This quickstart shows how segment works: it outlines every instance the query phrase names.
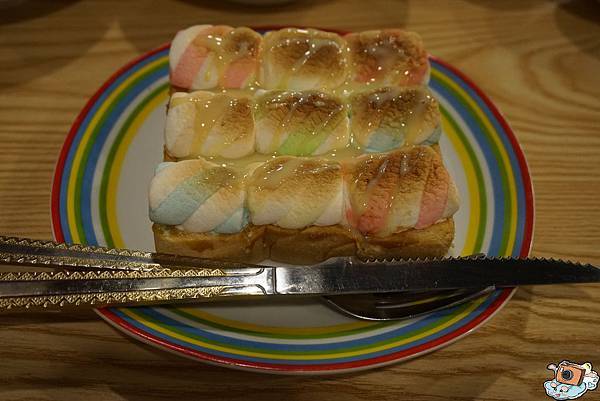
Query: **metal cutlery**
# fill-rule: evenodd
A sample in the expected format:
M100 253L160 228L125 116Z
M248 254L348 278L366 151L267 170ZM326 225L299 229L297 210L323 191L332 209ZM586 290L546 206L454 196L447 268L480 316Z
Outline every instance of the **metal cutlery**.
M600 269L593 266L564 261L535 258L525 259L477 257L444 258L417 260L361 260L350 257L333 258L314 266L266 266L88 246L59 244L52 242L0 236L0 264L13 267L10 271L0 272L0 310L37 307L128 305L232 299L251 296L265 297L290 296L325 296L329 302L355 316L374 319L393 319L410 317L457 304L481 295L495 288L521 285L600 282ZM34 266L39 271L26 271Z

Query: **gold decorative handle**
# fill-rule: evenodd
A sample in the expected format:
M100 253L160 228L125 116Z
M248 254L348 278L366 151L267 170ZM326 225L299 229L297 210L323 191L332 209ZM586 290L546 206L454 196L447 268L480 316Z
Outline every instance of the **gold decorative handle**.
M40 308L47 309L70 307L92 307L126 305L141 305L167 303L178 301L184 301L197 300L217 296L223 291L224 287L210 287L206 288L169 289L159 290L146 290L122 292L105 292L93 294L44 295L24 296L5 298L0 298L0 310L7 310Z
M214 285L214 279L227 279L227 276L219 275L216 271L198 270L159 270L147 272L139 271L69 271L47 272L14 272L0 273L0 309L7 309L40 307L44 308L74 306L91 306L125 304L136 304L193 300L218 296L231 286Z
M263 295L272 293L272 269L267 267L143 252L78 245L68 245L22 238L0 237L0 263L18 270L0 273L0 310L38 307L91 306L125 304L138 304L194 300L237 295ZM23 267L59 268L59 271L23 271Z

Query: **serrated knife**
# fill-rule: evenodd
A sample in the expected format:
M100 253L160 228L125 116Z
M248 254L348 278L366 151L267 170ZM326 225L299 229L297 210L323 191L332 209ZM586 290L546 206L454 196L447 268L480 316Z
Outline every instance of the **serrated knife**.
M309 266L272 266L227 262L162 254L78 245L66 245L52 242L10 237L0 237L0 264L4 265L0 271L0 310L37 307L129 305L217 299L252 296L328 296L337 295L495 287L509 287L529 285L580 283L600 283L600 269L591 265L553 259L472 257L405 260L361 260L351 257L332 258L320 264Z

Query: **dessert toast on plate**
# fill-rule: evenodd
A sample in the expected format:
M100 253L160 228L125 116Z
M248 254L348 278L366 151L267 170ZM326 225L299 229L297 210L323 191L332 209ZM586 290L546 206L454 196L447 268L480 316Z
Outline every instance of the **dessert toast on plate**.
M209 258L258 262L265 259L308 265L331 257L354 255L365 258L442 256L448 252L454 237L453 216L460 206L457 190L443 163L438 143L441 133L439 104L427 87L430 62L417 34L396 30L370 31L343 36L313 29L288 28L260 35L248 28L201 25L178 32L171 46L170 59L172 94L167 113L164 154L165 162L159 165L150 186L149 203L157 251Z

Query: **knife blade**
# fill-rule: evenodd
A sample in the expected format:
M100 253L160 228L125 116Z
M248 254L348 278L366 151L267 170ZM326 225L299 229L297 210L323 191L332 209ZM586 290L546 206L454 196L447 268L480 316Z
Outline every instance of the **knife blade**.
M206 300L245 296L312 296L454 289L459 288L508 287L526 285L600 282L600 269L588 264L541 258L515 259L511 258L469 257L408 260L361 260L351 257L333 258L314 266L270 266L228 262L145 252L78 245L66 245L52 242L0 236L0 264L13 267L12 271L0 273L0 309L78 305L104 305L162 303L178 301ZM24 271L23 267L57 268L52 271Z
M278 294L305 294L376 293L456 289L460 288L513 287L524 285L562 284L575 283L600 283L600 269L591 265L568 261L540 258L526 258L486 257L452 257L428 259L379 261L363 261L352 258L335 258L310 268L290 267L276 270L276 290Z

